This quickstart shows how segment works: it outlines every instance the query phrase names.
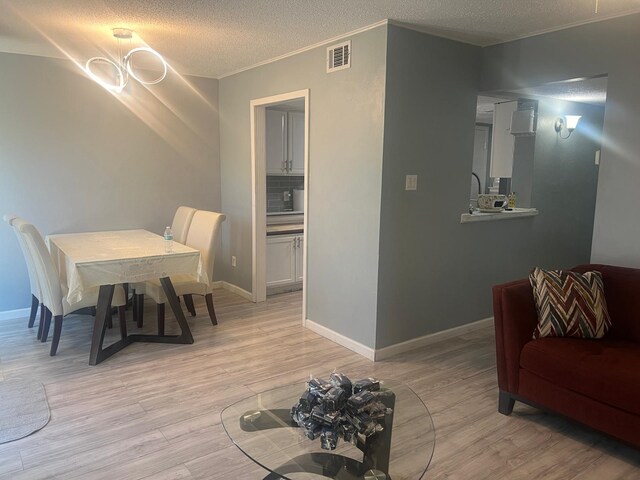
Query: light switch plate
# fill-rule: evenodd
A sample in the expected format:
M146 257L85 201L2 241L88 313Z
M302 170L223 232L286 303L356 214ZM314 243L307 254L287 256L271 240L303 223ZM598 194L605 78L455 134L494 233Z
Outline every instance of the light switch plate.
M417 175L406 175L405 188L406 191L413 191L417 190Z
M602 150L597 150L595 153L595 165L600 165L601 151Z

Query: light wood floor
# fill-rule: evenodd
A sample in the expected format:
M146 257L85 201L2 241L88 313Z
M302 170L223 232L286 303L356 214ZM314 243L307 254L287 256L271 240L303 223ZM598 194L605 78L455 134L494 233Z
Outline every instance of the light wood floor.
M266 472L246 458L228 439L220 423L220 411L229 403L269 388L304 380L312 373L323 377L335 368L353 377L366 376L397 379L410 385L430 408L436 430L436 450L425 479L576 479L595 480L640 479L640 453L604 436L518 403L512 416L506 417L496 413L496 383L493 330L488 329L466 334L375 364L301 327L301 293L282 294L256 306L227 291L220 290L214 295L220 325L212 327L203 303L196 303L199 315L189 320L196 342L192 345L134 344L95 368L88 365L91 317L67 317L57 357L48 357L48 345L35 341L36 329L26 329L26 318L0 322L0 379L33 378L45 384L51 410L51 421L43 430L23 439L0 446L0 480L59 478L108 479L261 479ZM146 308L146 329L154 326L155 309L150 302Z

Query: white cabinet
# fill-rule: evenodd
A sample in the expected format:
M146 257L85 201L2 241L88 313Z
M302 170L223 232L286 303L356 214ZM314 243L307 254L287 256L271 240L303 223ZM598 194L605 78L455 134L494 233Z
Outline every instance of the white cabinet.
M289 173L293 175L304 175L304 148L305 116L303 112L289 112L287 117L288 121L288 144L289 166Z
M295 277L297 282L303 282L303 256L304 236L300 234L297 238L295 246L296 251L295 252L295 256L296 272Z
M272 110L266 109L266 147L267 169L267 174L284 175L286 171L287 153L286 131L287 129L287 116L286 112Z
M284 286L294 284L303 280L303 235L275 235L267 237L266 260L266 287Z
M304 112L288 112L266 109L266 141L267 175L304 175L304 153L305 149L304 142Z
M493 128L491 150L490 177L495 178L511 178L512 174L514 150L515 139L511 132L511 121L513 112L517 110L518 101L512 101L495 104L493 123Z

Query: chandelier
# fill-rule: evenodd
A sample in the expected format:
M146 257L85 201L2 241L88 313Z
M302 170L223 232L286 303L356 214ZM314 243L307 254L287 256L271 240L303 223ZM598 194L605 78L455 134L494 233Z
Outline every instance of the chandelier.
M159 53L148 47L141 47L133 48L123 55L122 43L128 39L130 46L133 33L131 29L117 28L113 30L113 36L117 39L118 45L118 57L117 62L105 57L93 57L86 61L85 70L86 74L103 87L108 90L119 94L126 86L130 77L145 85L152 85L161 82L166 76L168 69L167 63ZM151 55L160 66L160 73L157 77L149 79L143 77L135 71L134 64L134 59L142 55ZM114 74L112 79L107 79L97 73L96 70L101 65L113 69Z

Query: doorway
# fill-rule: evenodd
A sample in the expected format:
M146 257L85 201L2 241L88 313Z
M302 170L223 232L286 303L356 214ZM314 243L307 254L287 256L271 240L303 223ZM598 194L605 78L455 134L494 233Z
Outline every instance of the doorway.
M265 301L267 297L267 214L268 210L267 183L267 175L276 173L283 177L290 177L292 187L289 195L281 188L282 197L278 200L272 197L272 203L282 212L274 212L284 215L298 211L302 205L304 235L308 231L309 209L308 201L309 187L309 89L252 100L250 104L252 188L252 295L254 303ZM303 301L303 320L306 316L307 293L306 295L308 241L294 240L293 248L297 248L302 255L291 268L297 270L296 279L302 279ZM274 149L272 135L266 127L277 119L281 121L283 136L279 147ZM299 132L303 130L303 145L286 136L293 130ZM302 172L304 179L302 183L303 194L293 177L300 177ZM273 160L274 153L283 157L277 166ZM279 117L273 112L279 112Z

